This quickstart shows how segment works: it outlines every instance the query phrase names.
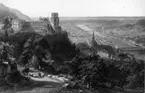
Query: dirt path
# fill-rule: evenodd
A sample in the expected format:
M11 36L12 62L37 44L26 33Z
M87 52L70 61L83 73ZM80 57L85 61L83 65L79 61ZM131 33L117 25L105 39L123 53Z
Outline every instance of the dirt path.
M63 86L64 82L64 81L63 79L55 78L46 77L42 78L31 78L32 82L29 86L17 86L13 87L7 86L1 86L0 89L0 93L52 93L52 91L56 91L56 90L58 91Z

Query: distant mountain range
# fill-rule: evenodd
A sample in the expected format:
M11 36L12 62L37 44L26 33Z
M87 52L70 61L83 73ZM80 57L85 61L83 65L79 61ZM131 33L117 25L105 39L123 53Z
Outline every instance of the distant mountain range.
M19 10L11 8L8 7L3 4L0 4L0 19L6 16L11 16L13 18L20 19L28 21L31 21L31 18L30 18L26 15L20 12Z

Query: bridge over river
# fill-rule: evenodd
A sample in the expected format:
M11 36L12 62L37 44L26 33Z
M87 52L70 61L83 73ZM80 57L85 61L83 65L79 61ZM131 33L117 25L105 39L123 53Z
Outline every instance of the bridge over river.
M119 50L129 53L130 53L137 54L135 55L142 56L145 60L144 54L145 56L145 48L139 47L127 47L125 48L119 48Z
M127 47L123 48L119 48L121 51L133 54L136 59L138 59L145 60L145 55L144 57L145 53L145 48L139 47Z
M139 47L125 47L123 48L119 48L120 50L129 51L145 51L145 48Z

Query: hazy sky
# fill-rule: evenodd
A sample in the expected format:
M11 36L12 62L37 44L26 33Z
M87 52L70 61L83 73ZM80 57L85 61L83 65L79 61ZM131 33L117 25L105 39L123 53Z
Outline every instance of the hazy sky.
M0 0L0 1L4 1L3 3L9 7L18 9L19 10L23 13L26 14L31 17L45 16L50 16L51 12L58 12L59 14L59 16L145 16L145 0Z

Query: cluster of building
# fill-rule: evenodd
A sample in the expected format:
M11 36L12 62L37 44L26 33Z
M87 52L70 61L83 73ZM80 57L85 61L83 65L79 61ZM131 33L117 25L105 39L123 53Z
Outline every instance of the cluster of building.
M20 31L22 24L22 22L26 22L23 20L18 19L14 19L12 20L12 24L11 28L8 29L8 33L11 34L15 33L19 31ZM1 21L0 23L0 32L4 33L3 32L3 29L2 29L4 25Z
M34 30L35 31L40 33L44 33L42 34L47 33L54 33L52 32L60 33L61 31L61 27L59 25L59 18L58 13L52 13L51 16L50 20L48 17L46 21L45 18L43 21L42 19L38 21L31 21L26 23L29 23L30 25ZM22 30L22 26L26 21L18 19L13 19L12 22L12 28L14 31L15 32L21 31ZM1 21L0 24L0 31L4 25Z

